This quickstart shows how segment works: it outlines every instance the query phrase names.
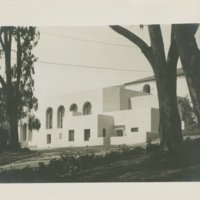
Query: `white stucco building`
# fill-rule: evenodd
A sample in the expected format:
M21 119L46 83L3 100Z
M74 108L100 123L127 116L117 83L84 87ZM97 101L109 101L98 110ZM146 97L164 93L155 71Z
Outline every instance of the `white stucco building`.
M125 88L140 91L144 91L148 92L152 94L157 94L157 91L156 84L154 76L151 76L144 78L134 81L125 83L124 86ZM190 97L189 95L189 91L187 85L186 79L183 71L182 68L179 68L177 71L177 96L183 97L187 96Z
M123 84L123 85L88 91L81 92L77 94L66 95L44 100L39 102L39 108L37 115L41 122L41 127L39 131L32 131L28 130L27 122L21 122L19 134L20 142L23 147L27 146L31 148L50 148L63 147L84 146L107 145L120 145L124 144L129 145L138 145L145 144L152 139L158 137L159 115L157 92L154 76L150 76L145 78ZM189 94L184 74L181 68L177 70L177 95L183 97ZM182 127L184 130L184 123L182 120Z
M80 146L109 145L132 144L130 145L145 144L153 136L158 134L158 128L159 120L157 96L147 93L130 90L123 87L109 87L107 88L82 92L78 94L73 94L45 100L39 104L39 109L37 113L38 118L41 120L41 127L39 131L29 131L26 122L21 123L19 134L21 145L39 149L46 148L67 147Z

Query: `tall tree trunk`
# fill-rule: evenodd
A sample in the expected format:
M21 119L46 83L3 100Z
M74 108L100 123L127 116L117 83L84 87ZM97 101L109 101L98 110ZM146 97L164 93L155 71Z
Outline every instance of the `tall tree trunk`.
M122 35L138 46L151 65L154 72L157 87L160 117L160 121L159 130L161 140L161 144L166 144L169 151L173 152L177 152L181 150L182 144L182 136L180 116L178 111L176 91L176 74L178 57L178 53L175 41L173 35L173 28L171 35L171 41L170 48L168 53L167 60L165 55L164 46L161 30L159 25L148 25L149 34L151 42L151 46L149 46L140 38L136 35L130 31L120 26L110 26L113 30Z
M20 148L18 134L18 120L15 113L11 114L10 113L9 118L10 129L9 132L9 143L10 149L12 149L16 150Z
M16 90L13 85L12 82L12 78L11 59L11 54L12 40L12 36L13 30L9 28L7 28L7 34L4 34L4 39L5 43L4 47L5 57L6 79L6 99L7 113L10 127L9 134L9 143L10 149L17 149L21 146L19 146L18 129L18 103L17 105L15 94L16 96Z
M159 132L161 140L161 147L165 144L167 145L169 151L174 152L180 152L182 145L183 138L182 140L181 122L177 104L176 83L176 75L177 67L178 55L175 43L173 36L173 29L171 36L171 43L167 59L166 60L164 49L164 45L161 32L160 26L156 25L149 25L149 32L151 43L152 51L152 55L151 64L154 72L156 83L158 95L160 117Z
M197 30L199 25L197 24L181 24L179 25L173 25L175 32L175 36L178 49L184 73L185 73L186 80L188 87L190 95L194 109L198 122L199 126L200 124L200 73L200 52L195 38L195 34Z
M160 117L159 132L161 140L161 144L162 148L165 144L167 146L169 151L173 152L177 152L181 151L182 143L181 120L180 119L177 102L176 91L176 76L167 77L163 77L163 75L159 73L158 74L156 79L158 95L159 103L159 109ZM167 80L171 80L170 84Z
M15 101L15 99L12 94L8 91L6 96L7 100L6 102L7 104L7 110L9 125L9 148L15 150L19 149L20 147L19 143L18 130L18 126L17 105Z

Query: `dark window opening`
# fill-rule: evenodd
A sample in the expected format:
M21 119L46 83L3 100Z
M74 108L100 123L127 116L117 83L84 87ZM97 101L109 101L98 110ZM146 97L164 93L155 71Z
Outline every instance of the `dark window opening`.
M90 115L92 112L92 106L90 102L86 102L83 107L83 115Z
M46 112L46 129L52 129L53 125L53 112L52 108L48 108Z
M151 90L150 85L149 84L145 84L143 87L143 92L148 93L150 94Z
M65 111L65 110L64 106L60 106L58 109L57 114L57 127L59 128L63 128L63 119Z
M117 131L116 129L116 136L120 136L118 137L123 136L124 131L122 129L118 129Z
M70 107L70 111L73 112L77 112L78 110L78 108L76 104L72 104Z
M84 132L84 141L89 141L90 135L90 129L85 129Z
M106 137L106 129L103 129L103 137Z
M68 136L69 141L74 141L74 130L69 130L69 138Z
M47 144L50 144L51 142L51 134L47 134Z
M135 128L131 128L131 132L138 132L139 130L139 128L137 127L133 127Z

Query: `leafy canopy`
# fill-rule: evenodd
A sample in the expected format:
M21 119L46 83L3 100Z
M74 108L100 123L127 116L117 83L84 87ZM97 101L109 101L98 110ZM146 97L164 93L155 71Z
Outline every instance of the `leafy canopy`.
M15 114L17 115L18 119L24 118L28 115L33 111L38 109L38 101L34 94L34 81L33 76L35 72L34 67L34 63L38 60L33 53L34 49L38 43L40 35L39 31L34 27L0 27L0 34L1 48L4 54L5 60L5 71L6 77L2 85L5 96L10 92L11 94L13 104L16 104L17 109ZM11 66L6 63L6 59L10 59ZM8 104L8 99L6 99L6 103Z

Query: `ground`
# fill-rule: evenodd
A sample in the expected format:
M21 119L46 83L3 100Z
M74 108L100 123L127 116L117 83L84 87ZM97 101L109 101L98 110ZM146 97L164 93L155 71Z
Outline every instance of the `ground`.
M58 158L62 155L74 155L78 153L84 154L91 153L98 155L104 154L113 150L117 150L121 147L119 146L96 146L92 147L78 147L58 148L51 149L36 151L31 151L11 152L4 152L0 154L0 172L3 171L14 169L21 169L27 166L28 165L31 167L37 167L41 161L42 163L48 164L51 159Z
M184 144L184 152L178 155L171 155L167 152L158 150L157 146L145 150L141 148L123 147L125 146L94 147L66 148L32 152L10 153L6 155L2 153L0 157L1 170L0 175L0 182L125 182L158 181L200 181L200 140L198 139L194 141L189 141ZM83 167L71 174L63 174L63 166L57 161L62 154L63 158L62 164L67 161L67 167L75 160L68 160L64 159L78 154L81 157L82 154L84 159L89 162L82 162ZM46 167L52 159L56 161L52 162L50 168ZM27 178L27 174L32 174L31 178ZM50 177L51 175L55 172L54 179ZM39 164L40 171L36 172ZM84 157L86 155L94 155L92 156ZM37 177L37 173L41 175ZM43 176L45 172L47 176ZM74 168L71 169L73 172ZM50 170L55 169L55 171Z

